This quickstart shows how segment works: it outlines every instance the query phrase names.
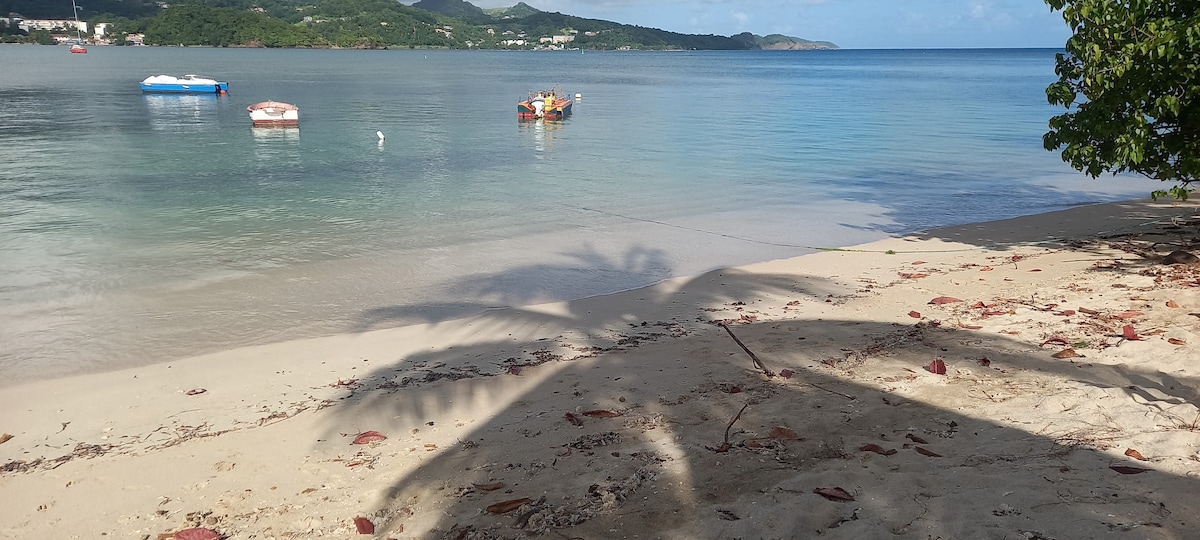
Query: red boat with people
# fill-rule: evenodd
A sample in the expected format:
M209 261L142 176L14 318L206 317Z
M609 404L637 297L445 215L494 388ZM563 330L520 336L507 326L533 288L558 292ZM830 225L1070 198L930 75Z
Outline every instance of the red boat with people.
M563 119L571 114L573 102L559 85L552 89L534 92L529 92L529 98L518 103L517 110L519 119L537 119L541 118L552 119Z

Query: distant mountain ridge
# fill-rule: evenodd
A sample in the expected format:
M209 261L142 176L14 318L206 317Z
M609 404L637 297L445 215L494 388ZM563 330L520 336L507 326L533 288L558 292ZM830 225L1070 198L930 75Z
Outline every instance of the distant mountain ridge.
M526 18L545 13L523 2L507 8L495 8L484 10L465 0L421 0L411 5L412 7L460 19L475 24L486 24L490 22L508 21ZM826 41L815 41L778 34L759 36L746 32L728 38L745 49L758 50L812 50L839 49L836 44ZM620 23L611 23L621 26L628 26Z
M505 8L482 9L464 0L420 0L411 6L396 0L153 0L85 0L79 16L91 24L106 23L114 44L126 44L129 35L148 45L236 47L339 48L371 49L402 48L512 50L778 50L837 49L835 44L774 34L763 37L746 32L732 36L689 34L539 10L522 1ZM7 9L20 19L63 18L58 0L0 0L0 10ZM48 31L36 37L18 28L5 36L20 41L51 39Z

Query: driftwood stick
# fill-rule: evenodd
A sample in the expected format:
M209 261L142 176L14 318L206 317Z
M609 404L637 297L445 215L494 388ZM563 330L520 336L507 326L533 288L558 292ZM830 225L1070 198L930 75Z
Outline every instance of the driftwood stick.
M756 354L747 347L732 331L729 326L723 323L719 323L719 326L725 329L730 336L751 358L755 367L762 371L767 377L773 377L776 375L766 367L762 361L758 358Z

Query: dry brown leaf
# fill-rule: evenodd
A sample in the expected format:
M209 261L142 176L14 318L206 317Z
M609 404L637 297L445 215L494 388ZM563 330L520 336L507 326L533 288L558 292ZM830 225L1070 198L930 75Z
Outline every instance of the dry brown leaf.
M1134 340L1140 340L1141 338L1135 331L1133 325L1124 325L1122 329L1122 337L1127 340L1133 341Z
M919 446L914 447L917 452L923 455L930 457L944 457L941 455L936 453Z
M780 376L784 378L791 378L794 374L795 372L789 369L782 369L779 373Z
M1148 459L1143 456L1136 450L1132 448L1128 448L1123 454L1127 456L1142 461L1148 461Z
M778 440L799 440L799 438L795 432L790 428L779 426L771 429L769 433L770 438Z
M198 395L206 392L207 390L203 388L196 388L188 390L184 393L189 396Z
M1186 341L1176 338L1168 338L1169 339L1167 341L1171 344L1179 346L1185 345Z
M858 449L861 451L867 451L876 453L887 456L893 455L897 453L897 449L885 449L878 445L874 444L865 444Z
M946 367L944 361L940 359L934 359L926 368L926 370L932 373L940 375L946 375Z
M1124 474L1139 474L1147 471L1151 469L1149 469L1134 467L1115 465L1108 467L1111 469L1119 473Z
M570 412L564 413L564 418L570 423L575 426L583 426L583 420L575 414Z
M1177 308L1180 306L1173 300L1168 300L1166 304L1167 307L1172 308Z
M495 483L483 484L472 484L475 488L484 491L492 491L500 489L506 486L503 482L493 482Z
M4 434L0 434L0 444L2 444L10 440L15 437L13 435L6 433L2 433Z
M903 278L908 279L918 279L928 277L929 274L925 273L910 273L901 272L897 273Z
M947 296L941 296L933 299L928 302L928 304L939 305L951 303L962 302L959 299Z
M622 413L612 411L604 410L590 410L588 411L584 411L583 414L590 417L609 418L622 416Z
M369 519L362 517L355 517L353 520L358 534L362 535L369 534L374 534L375 530L373 523Z
M514 499L493 504L486 507L486 511L493 514L503 514L515 510L525 504L532 502L532 499L525 497L527 498Z
M1115 315L1116 318L1121 319L1128 319L1140 316L1144 313L1136 310L1128 310Z
M351 444L356 444L360 445L385 440L388 438L377 431L372 430L370 431L366 431L359 434L355 437Z
M167 537L176 540L219 540L222 536L212 529L196 527L198 528L191 528L178 531Z
M1053 353L1052 357L1057 359L1074 358L1081 357L1081 355L1071 348L1066 348L1054 354Z
M919 312L915 311L910 311L908 314L910 317L919 319L920 317L921 319L921 315Z
M928 442L922 438L913 434L909 433L910 434L906 434L906 438L916 443L921 444L928 444Z
M1042 342L1040 346L1044 346L1048 344L1053 344L1068 345L1069 343L1065 338L1056 336L1048 339Z
M833 501L855 501L855 498L842 488L838 487L834 487L830 488L814 488L813 492Z

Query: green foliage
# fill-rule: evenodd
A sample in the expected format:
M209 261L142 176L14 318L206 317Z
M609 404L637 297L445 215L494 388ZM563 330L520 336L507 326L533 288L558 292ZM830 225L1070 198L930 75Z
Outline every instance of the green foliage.
M164 10L147 25L145 32L145 43L156 45L212 46L217 47L237 46L298 47L321 45L326 42L323 38L306 27L289 24L256 12L222 8L214 8L193 4L179 4Z
M1132 172L1163 181L1178 182L1173 189L1156 191L1154 195L1186 199L1189 185L1200 178L1200 89L1196 78L1200 71L1200 0L1044 0L1054 9L1060 11L1073 33L1065 45L1065 53L1057 54L1055 71L1060 78L1045 89L1049 103L1065 107L1068 111L1052 118L1043 140L1046 150L1062 150L1062 158L1073 167L1094 177L1106 172L1114 174Z

